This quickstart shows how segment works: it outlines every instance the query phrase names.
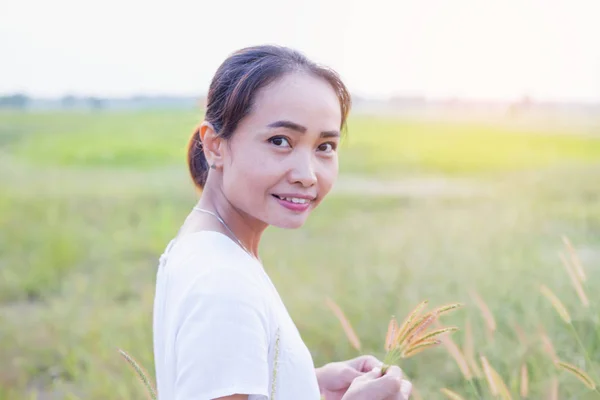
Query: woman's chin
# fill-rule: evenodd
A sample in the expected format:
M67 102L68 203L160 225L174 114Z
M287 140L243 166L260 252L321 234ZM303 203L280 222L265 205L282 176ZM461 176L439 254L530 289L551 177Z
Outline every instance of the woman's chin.
M304 216L298 215L298 216L283 218L279 218L275 221L269 225L284 229L297 229L303 226L305 223L308 215Z

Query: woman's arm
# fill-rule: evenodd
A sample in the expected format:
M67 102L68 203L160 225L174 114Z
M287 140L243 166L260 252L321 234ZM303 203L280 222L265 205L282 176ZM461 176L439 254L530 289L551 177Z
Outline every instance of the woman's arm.
M249 395L236 394L234 395L223 397L218 398L212 400L248 400Z

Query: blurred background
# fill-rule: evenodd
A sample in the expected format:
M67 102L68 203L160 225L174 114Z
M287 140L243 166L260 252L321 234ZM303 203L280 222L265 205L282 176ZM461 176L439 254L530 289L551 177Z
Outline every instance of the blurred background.
M262 245L262 258L318 365L368 352L383 359L385 334L391 314L401 319L422 300L428 299L432 305L461 301L466 306L441 322L461 328L451 338L468 360L471 377L460 369L445 345L402 361L402 367L415 385L415 399L444 399L440 389L448 388L467 398L495 398L482 372L481 357L487 358L514 398L551 399L592 399L600 396L552 362L557 358L583 369L600 385L600 338L598 286L600 279L600 11L599 1L352 0L256 1L148 1L2 0L0 7L0 399L144 399L144 389L117 349L128 351L153 377L152 306L158 258L198 198L186 170L185 146L195 124L202 120L205 97L212 75L229 53L246 46L269 43L291 46L338 71L354 95L354 107L340 153L340 177L331 195L300 230L268 229ZM361 350L353 349L326 298L338 303L361 340ZM544 284L565 304L573 322L565 324L539 289Z

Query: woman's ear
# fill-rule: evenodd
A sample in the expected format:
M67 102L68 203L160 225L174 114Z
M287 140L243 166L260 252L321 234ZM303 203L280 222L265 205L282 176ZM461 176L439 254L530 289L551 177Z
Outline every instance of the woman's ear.
M221 167L223 160L222 147L224 143L223 139L219 136L210 122L203 121L199 129L199 133L206 159L209 166L215 165L215 169Z

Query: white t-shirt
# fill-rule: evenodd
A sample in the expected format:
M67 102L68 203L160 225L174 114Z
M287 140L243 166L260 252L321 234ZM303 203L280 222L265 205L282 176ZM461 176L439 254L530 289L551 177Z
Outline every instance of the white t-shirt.
M202 231L185 235L170 242L162 257L158 266L153 321L154 351L157 388L159 400L206 400L239 393L248 395L251 400L271 399L274 379L274 398L284 400L319 400L320 396L312 357L274 286L260 263L224 234L212 231Z

